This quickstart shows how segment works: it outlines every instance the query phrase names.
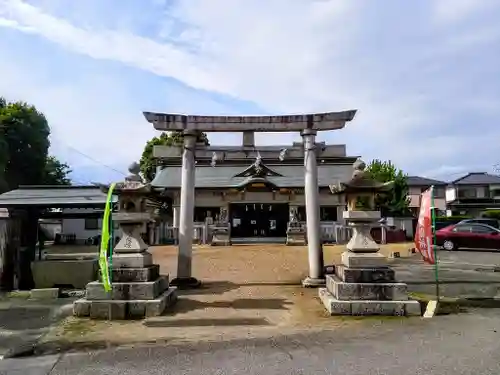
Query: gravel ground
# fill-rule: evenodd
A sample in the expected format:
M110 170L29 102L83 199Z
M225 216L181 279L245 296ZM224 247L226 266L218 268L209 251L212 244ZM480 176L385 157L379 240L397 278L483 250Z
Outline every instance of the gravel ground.
M282 245L241 245L228 247L196 247L193 254L193 274L204 282L204 288L192 291L182 291L178 304L162 316L141 321L111 322L69 318L45 337L44 341L97 342L129 343L138 341L163 340L178 342L209 340L221 341L245 337L265 337L282 332L293 332L302 328L331 329L348 324L358 323L328 316L317 296L317 290L301 288L300 281L308 274L307 251L305 247L289 247ZM163 274L175 275L177 249L172 246L151 248L155 263L159 263ZM338 263L345 246L325 246L326 264ZM396 244L383 247L382 251L387 254L394 250L407 251L409 244Z

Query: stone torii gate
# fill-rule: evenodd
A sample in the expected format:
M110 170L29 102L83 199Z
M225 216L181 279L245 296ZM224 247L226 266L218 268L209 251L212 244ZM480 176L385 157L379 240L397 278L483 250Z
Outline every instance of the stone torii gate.
M323 256L320 233L319 191L318 184L317 153L315 140L318 131L336 130L344 128L346 123L354 118L356 110L349 111L295 115L273 116L204 116L171 114L144 112L145 117L158 131L182 131L184 135L184 148L182 152L182 170L181 181L178 266L176 284L185 287L196 287L200 282L194 278L191 271L195 194L195 156L196 140L198 132L243 132L243 149L250 151L259 152L258 148L254 144L254 132L288 132L299 131L303 140L304 165L305 169L305 193L309 270L309 275L303 282L304 286L316 286L325 284L323 269ZM216 146L206 148L207 151L218 151Z

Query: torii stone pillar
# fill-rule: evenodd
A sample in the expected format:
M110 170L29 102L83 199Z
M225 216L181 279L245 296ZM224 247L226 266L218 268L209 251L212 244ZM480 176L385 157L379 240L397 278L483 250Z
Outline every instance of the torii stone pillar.
M303 138L304 156L305 182L305 187L304 191L305 195L307 236L308 246L309 276L303 281L303 285L307 287L312 287L324 285L325 281L323 274L323 268L324 264L323 255L320 232L320 224L318 174L315 139L317 134L316 130L306 129L300 133Z
M197 287L200 283L196 278L192 277L192 249L194 229L195 184L195 152L197 132L192 130L184 130L184 149L182 155L181 194L180 195L180 212L178 238L179 238L177 277L172 281L172 285L175 285L181 288L186 287Z

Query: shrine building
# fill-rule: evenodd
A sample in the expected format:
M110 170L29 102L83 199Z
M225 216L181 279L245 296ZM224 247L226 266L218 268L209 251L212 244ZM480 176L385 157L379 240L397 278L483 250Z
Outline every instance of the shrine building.
M194 219L195 223L212 223L220 220L220 212L226 212L232 240L272 239L285 240L290 217L294 214L300 222L306 222L305 197L304 193L305 181L304 150L303 143L297 141L291 145L273 146L254 146L254 134L245 132L241 146L208 146L197 144L195 155L195 188ZM317 171L321 222L343 223L342 213L346 207L342 197L331 194L329 187L350 179L357 156L347 156L345 145L328 145L324 143L316 143ZM179 225L180 198L182 167L182 148L155 146L154 153L158 164L156 176L152 182L152 187L165 189L165 193L171 198L171 225L177 229Z

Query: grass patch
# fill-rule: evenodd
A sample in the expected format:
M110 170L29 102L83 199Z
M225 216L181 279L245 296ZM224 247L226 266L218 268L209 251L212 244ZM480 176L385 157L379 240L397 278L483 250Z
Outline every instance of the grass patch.
M489 300L475 300L456 298L444 297L440 297L437 311L437 315L442 315L457 314L462 312L466 312L468 307L493 307L491 306L487 306ZM428 303L428 302L432 300L436 300L436 296L422 293L416 293L412 292L408 294L411 299L417 300L421 305L424 312ZM497 307L500 307L500 301L496 301Z
M89 319L86 319L70 317L63 321L60 325L61 334L66 337L72 337L83 336L95 330L95 322Z
M26 299L30 298L31 294L30 291L12 291L10 292L9 292L4 295L6 299L11 298Z

